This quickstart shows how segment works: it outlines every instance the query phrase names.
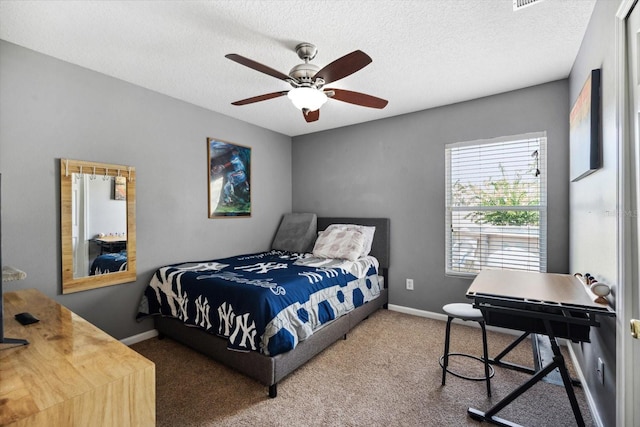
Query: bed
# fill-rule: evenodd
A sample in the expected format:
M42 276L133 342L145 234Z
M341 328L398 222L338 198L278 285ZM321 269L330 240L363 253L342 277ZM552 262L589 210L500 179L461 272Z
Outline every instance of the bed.
M278 382L336 341L346 337L347 332L371 314L388 304L389 230L389 218L317 218L313 215L313 227L307 226L306 235L316 237L316 224L318 231L325 230L332 224L352 224L375 228L369 256L350 260L349 269L335 260L327 260L328 266L316 266L317 259L308 253L312 246L307 245L307 251L292 252L275 249L266 252L222 259L178 264L163 267L157 270L145 291L138 318L153 315L155 326L161 338L166 336L201 352L269 387L269 397L276 397ZM310 296L303 295L302 281L290 283L282 278L283 272L308 281L312 290ZM275 273L258 279L247 272L255 270L268 265ZM251 305L266 306L267 315L255 314ZM216 290L202 284L211 280L216 281ZM161 304L172 298L166 295L179 296L168 304ZM236 294L236 288L244 288L245 294ZM225 281L236 282L231 286L224 285ZM289 299L281 304L280 299Z
M125 271L127 268L127 253L125 249L119 252L103 254L95 258L91 265L89 274L92 276L111 273L121 271Z

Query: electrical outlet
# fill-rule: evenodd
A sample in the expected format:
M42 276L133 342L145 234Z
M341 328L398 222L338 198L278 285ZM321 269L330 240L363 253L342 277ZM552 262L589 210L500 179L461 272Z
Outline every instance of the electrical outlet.
M600 384L604 385L604 363L603 361L599 356L598 361L598 365L597 374Z
M406 289L409 290L414 290L414 283L413 279L406 279Z

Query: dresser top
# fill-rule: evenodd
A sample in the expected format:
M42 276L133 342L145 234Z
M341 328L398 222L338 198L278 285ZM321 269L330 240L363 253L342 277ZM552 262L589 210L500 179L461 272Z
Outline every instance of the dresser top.
M29 344L13 347L8 344L0 344L0 426L33 414L148 368L154 369L153 363L66 308L35 289L4 293L4 338L18 338L28 340ZM14 314L28 312L40 319L38 323L23 326L14 319Z

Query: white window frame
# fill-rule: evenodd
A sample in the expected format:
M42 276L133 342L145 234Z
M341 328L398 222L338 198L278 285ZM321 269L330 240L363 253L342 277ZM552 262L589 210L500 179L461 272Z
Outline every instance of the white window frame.
M453 249L456 243L460 246L460 240L456 241L454 233L460 234L461 230L455 230L452 224L454 223L453 216L455 212L460 212L537 210L539 214L539 221L537 234L539 249L536 253L537 265L533 264L529 266L523 265L513 269L546 272L547 264L547 141L546 132L530 133L496 138L445 144L445 157L446 161L445 172L445 196L446 200L445 225L446 244L445 251L445 275L452 276L474 277L482 268L506 268L498 266L474 261L478 268L473 271L465 270L459 266L454 267L454 257L459 255L459 249ZM522 141L524 143L535 139L539 140L538 157L537 166L540 172L540 200L537 206L453 206L452 159L452 152L457 148ZM485 234L481 231L478 235L478 242L474 254L480 246L480 235L484 239L490 234L506 240L507 231L496 232L494 226L492 232ZM527 232L526 237L536 236L536 233ZM479 169L484 165L478 164L473 166Z

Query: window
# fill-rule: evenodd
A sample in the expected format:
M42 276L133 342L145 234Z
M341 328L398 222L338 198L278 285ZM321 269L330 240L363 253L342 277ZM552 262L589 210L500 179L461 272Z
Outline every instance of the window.
M485 140L446 144L446 273L456 275L474 275L484 268L535 271L546 272L546 132Z

